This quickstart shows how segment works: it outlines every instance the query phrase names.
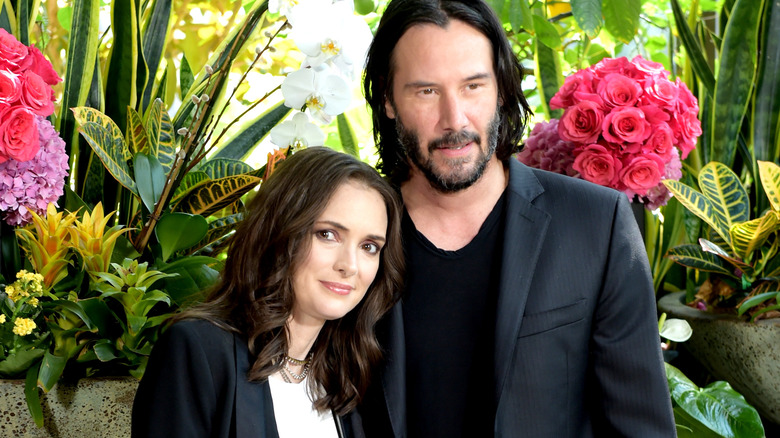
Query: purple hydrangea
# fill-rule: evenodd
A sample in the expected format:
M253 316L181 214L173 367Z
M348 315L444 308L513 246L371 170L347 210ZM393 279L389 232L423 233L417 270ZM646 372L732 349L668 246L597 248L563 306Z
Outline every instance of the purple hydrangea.
M573 169L575 144L560 138L558 132L558 118L550 121L537 123L527 139L523 150L517 154L517 159L528 166L570 176L578 177L579 173Z
M35 211L39 215L44 214L49 203L55 203L63 193L65 178L68 174L68 157L65 151L65 143L60 137L49 121L42 117L38 116L38 129L40 141L40 150L30 161L20 162L12 159L0 164L0 209L3 213L3 219L10 225L24 225L30 222L32 218L29 210Z
M672 193L668 190L664 184L660 184L648 190L644 197L638 197L640 202L643 202L648 210L654 210L665 205L672 196ZM673 156L666 165L664 174L661 179L666 179L679 180L682 176L682 164L680 158L680 154L677 148L672 148ZM633 199L630 195L628 199Z

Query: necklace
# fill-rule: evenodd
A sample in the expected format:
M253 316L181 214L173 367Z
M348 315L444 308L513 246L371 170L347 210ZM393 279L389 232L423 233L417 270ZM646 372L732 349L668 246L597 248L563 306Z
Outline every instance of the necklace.
M306 359L302 360L293 358L285 354L282 358L282 368L280 371L281 376L286 383L293 383L290 378L300 381L304 380L308 374L310 369L310 362L312 358L312 352ZM294 365L303 366L303 371L298 375L289 368L288 363Z

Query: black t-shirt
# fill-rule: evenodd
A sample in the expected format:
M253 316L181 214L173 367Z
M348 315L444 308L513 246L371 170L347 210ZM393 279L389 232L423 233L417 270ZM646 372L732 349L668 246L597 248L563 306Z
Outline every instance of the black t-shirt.
M408 214L404 214L403 227L408 273L403 305L406 343L408 437L475 437L492 436L495 415L494 374L494 342L495 320L503 244L504 212L503 194L473 240L464 247L453 252L439 249L418 232Z

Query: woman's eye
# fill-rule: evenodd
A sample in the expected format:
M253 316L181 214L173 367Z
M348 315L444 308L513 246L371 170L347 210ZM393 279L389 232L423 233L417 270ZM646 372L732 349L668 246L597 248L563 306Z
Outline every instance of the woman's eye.
M368 242L369 243L365 243L362 245L362 249L368 253L374 255L374 254L378 254L380 249L378 245L377 244Z
M323 240L332 241L336 239L336 236L334 232L330 230L320 230L315 233L319 238Z

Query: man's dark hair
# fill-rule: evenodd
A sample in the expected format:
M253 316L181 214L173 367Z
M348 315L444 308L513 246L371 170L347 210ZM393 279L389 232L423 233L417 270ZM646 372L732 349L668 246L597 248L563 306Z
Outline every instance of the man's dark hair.
M445 29L452 19L458 20L476 29L489 40L493 49L493 64L497 82L500 114L498 144L496 156L504 162L518 149L531 110L522 92L522 66L513 52L499 20L491 8L481 0L392 0L383 15L369 50L365 69L364 92L373 115L374 138L379 152L379 161L377 167L397 185L408 179L409 165L397 137L396 122L388 117L385 108L385 100L393 102L392 89L394 62L392 54L397 42L408 29L417 24L433 24Z

